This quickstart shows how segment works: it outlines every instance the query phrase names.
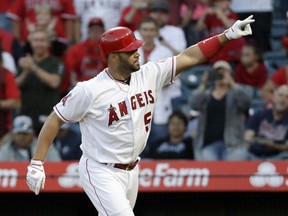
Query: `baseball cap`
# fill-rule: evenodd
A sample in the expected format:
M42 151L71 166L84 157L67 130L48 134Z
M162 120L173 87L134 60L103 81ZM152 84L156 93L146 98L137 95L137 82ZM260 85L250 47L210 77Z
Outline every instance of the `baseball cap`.
M93 18L91 18L88 24L88 27L91 27L93 25L99 25L103 27L104 27L104 24L101 18L95 17Z
M216 62L213 64L213 69L216 69L214 70L221 68L228 70L231 72L232 70L232 68L228 62L223 60L220 60Z
M150 8L150 10L153 11L158 11L156 10L167 12L169 12L169 5L167 1L168 0L155 0L151 3Z
M18 116L14 119L13 123L13 127L12 132L15 133L31 133L35 130L33 130L33 126L32 119L28 116L27 116L21 115L23 116Z

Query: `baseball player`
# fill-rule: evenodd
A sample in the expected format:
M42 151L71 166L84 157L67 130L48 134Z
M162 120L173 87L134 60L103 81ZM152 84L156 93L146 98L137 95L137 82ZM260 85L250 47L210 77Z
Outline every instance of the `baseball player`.
M139 154L143 151L149 134L153 110L160 89L173 81L174 77L184 70L204 62L218 52L226 41L252 34L250 23L255 21L251 16L242 21L236 21L231 28L220 34L210 38L188 48L178 55L158 62L150 62L140 67L138 50L144 42L136 39L131 30L124 27L116 27L105 32L100 38L99 45L101 56L108 62L108 67L95 77L87 81L79 82L58 104L54 106L54 110L47 119L40 133L35 154L29 166L26 179L29 187L38 196L40 188L44 188L45 179L44 160L48 150L59 129L64 122L80 122L82 137L81 149L83 153L79 165L79 175L84 190L98 211L100 216L134 216L133 209L136 200L138 188L138 178L139 170L138 165L140 161Z

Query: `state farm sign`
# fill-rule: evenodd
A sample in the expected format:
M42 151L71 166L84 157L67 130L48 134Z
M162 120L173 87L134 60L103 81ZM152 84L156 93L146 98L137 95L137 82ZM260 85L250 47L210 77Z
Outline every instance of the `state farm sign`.
M140 174L139 183L140 187L157 187L161 186L166 187L184 187L182 186L189 187L205 187L208 185L209 177L210 172L208 168L174 168L170 166L170 163L157 163L155 169L149 168L144 168L140 170Z
M207 162L199 161L177 160L147 161L143 160L140 162L139 185L139 192L170 192L174 191L178 192L197 191L253 191L284 191L288 192L288 175L287 171L288 165L286 161L247 161L229 162L219 161ZM68 161L64 162L46 162L45 167L46 179L44 192L83 192L79 178L78 167L78 162L74 161ZM26 184L26 175L28 162L0 162L0 192L30 192Z

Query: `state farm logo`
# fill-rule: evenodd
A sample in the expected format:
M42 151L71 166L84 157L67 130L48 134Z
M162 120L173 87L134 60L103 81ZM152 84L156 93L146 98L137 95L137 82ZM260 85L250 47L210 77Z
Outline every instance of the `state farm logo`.
M58 181L59 185L65 188L71 188L76 186L81 187L78 170L78 163L71 163L73 164L69 164L66 169L66 173L65 173L58 178Z
M259 165L256 173L250 177L250 184L254 186L255 187L262 187L266 186L275 187L279 187L283 185L284 181L284 177L278 173L274 164L270 162L264 162Z
M157 187L161 186L168 187L184 187L182 186L191 187L206 187L208 184L210 174L209 169L205 168L171 168L168 163L158 163L154 169L148 168L141 169L140 174L139 182L140 186L145 187Z
M6 188L9 187L15 187L17 183L18 171L15 169L0 169L0 187Z

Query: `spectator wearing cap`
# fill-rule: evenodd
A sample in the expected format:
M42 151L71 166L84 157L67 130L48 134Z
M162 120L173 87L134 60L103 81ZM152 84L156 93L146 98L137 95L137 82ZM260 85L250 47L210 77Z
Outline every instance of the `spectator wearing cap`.
M12 138L5 144L0 148L0 161L30 161L36 149L36 137L35 137L31 118L27 116L18 116L13 120ZM51 146L47 155L46 160L49 161L61 161L60 156L55 147Z
M49 114L50 114L53 107L59 100L61 96L60 90L60 86L64 72L64 64L57 58L50 55L49 51L50 43L48 33L44 30L35 30L31 35L31 45L33 52L32 56L28 55L19 59L19 72L17 75L16 80L21 89L22 102L22 106L20 111L22 115L27 115L31 117L33 121L33 124L36 134L38 134L44 122Z
M145 17L149 16L150 12L149 7L152 0L132 0L132 1L131 5L123 9L123 12L122 10L120 21L118 25L126 27L134 31L138 29L140 21Z
M243 155L244 137L243 138L244 130L245 115L250 106L250 97L244 92L246 92L245 88L234 82L231 74L232 70L228 62L222 61L218 61L213 66L213 70L208 76L208 73L204 73L201 84L198 89L193 92L191 99L191 103L192 109L200 112L197 133L194 144L196 155L202 160L238 160L245 159L246 155ZM211 82L212 87L207 89L208 82Z
M169 14L169 5L167 1L168 0L155 0L151 3L150 10L150 16L156 20L157 21L160 28L157 42L159 42L163 45L170 49L172 51L173 55L176 55L183 51L186 48L187 44L184 32L182 28L176 26L170 25L169 24L170 17Z
M62 160L79 160L82 154L82 152L80 148L81 141L81 137L80 133L78 133L71 128L71 124L67 123L66 123L61 126L57 135L54 141L54 144L56 148L60 154Z
M11 111L16 109L20 107L21 104L20 99L20 93L13 74L3 66L3 61L0 53L0 139L11 129L12 121L12 116Z
M107 65L101 58L99 51L98 42L100 37L105 31L104 25L102 19L95 17L97 18L93 18L89 21L88 28L88 37L85 41L77 43L69 48L66 55L66 66L68 71L71 75L71 80L72 86L75 86L77 82L87 80L95 76L104 69Z
M205 38L209 38L210 37L218 34L222 32L231 27L234 22L238 19L237 14L233 12L230 8L231 0L212 0L213 6L207 9L203 15L199 18L197 22L196 29L201 32L203 31L207 31ZM224 60L230 62L236 62L239 60L241 49L245 44L245 38L239 38L241 39L232 40L228 41L222 49L214 57L210 59L210 62L214 63L219 60Z

